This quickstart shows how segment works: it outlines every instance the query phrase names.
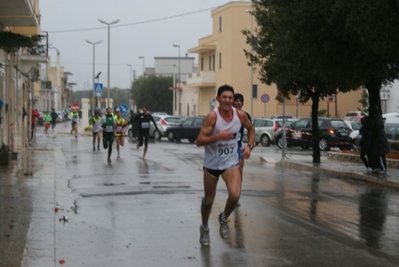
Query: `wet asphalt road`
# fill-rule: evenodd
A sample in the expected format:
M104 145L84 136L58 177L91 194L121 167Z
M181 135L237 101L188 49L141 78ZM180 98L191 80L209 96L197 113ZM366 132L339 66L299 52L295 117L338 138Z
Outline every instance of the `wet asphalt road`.
M166 141L150 142L146 160L141 159L142 149L136 150L135 143L127 142L121 150L121 158L117 160L115 148L112 156L113 164L107 164L105 150L93 152L90 136L79 136L76 140L72 135L61 134L51 135L39 136L37 140L46 140L54 149L44 164L53 164L55 177L53 206L59 209L57 213L49 213L48 225L31 227L29 231L38 234L43 231L40 246L31 240L26 246L27 251L32 247L44 246L42 254L51 255L53 250L54 257L42 257L40 252L33 254L25 253L22 266L60 266L60 260L65 260L64 266L399 266L399 196L395 191L332 178L301 171L278 169L271 163L262 163L258 157L267 155L279 161L281 152L274 147L256 148L245 166L241 204L230 217L230 237L225 240L219 238L217 216L222 210L227 196L224 183L220 178L216 198L210 220L211 247L202 249L199 243L200 202L203 195L202 184L202 149L186 142L178 144ZM65 215L69 221L59 221Z

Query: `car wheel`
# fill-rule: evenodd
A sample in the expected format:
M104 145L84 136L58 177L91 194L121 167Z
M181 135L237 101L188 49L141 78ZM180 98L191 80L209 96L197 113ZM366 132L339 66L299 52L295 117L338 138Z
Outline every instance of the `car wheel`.
M264 146L266 147L271 145L271 141L268 135L264 134L261 137L260 141L263 147Z
M188 139L190 143L194 143L195 141L195 139L191 138Z
M328 144L326 139L325 138L321 138L319 141L319 147L321 151L326 151L328 148Z
M283 148L283 138L279 137L278 137L276 141L277 146L281 149Z
M160 140L162 136L161 135L160 131L156 130L154 133L154 137L156 140Z
M174 140L174 134L172 131L168 133L167 137L170 142L173 142Z

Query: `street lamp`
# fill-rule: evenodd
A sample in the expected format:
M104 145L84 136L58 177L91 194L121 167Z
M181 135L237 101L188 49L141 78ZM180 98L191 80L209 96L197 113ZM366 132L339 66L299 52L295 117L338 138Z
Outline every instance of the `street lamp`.
M252 118L253 116L253 67L252 60L251 58L250 67L250 114ZM251 23L250 27L251 35L251 45L250 43L251 49L251 54L253 51L253 46L252 42L253 38L252 39L253 31L253 19L252 10L248 9L249 10L245 10L245 12L250 14L251 16Z
M132 86L132 65L130 64L125 64L130 67L130 89Z
M176 44L173 44L173 47L177 47L178 49L178 78L176 82L176 83L176 87L179 88L179 86L177 86L178 83L180 83L180 45ZM180 106L180 92L177 88L178 92L178 115L181 115Z
M118 23L121 20L119 19L118 19L109 23L106 22L100 19L98 19L98 21L104 24L108 25L108 65L107 82L108 91L107 94L107 108L110 104L110 25Z
M92 79L93 89L93 97L94 95L94 90L95 74L95 45L100 43L103 41L101 40L96 42L92 42L88 40L85 40L85 41L93 46L93 71L92 73L93 77L92 75L93 81ZM94 109L92 106L92 110L94 111Z
M145 57L144 56L140 56L137 58L142 59L143 59L143 76L145 76Z

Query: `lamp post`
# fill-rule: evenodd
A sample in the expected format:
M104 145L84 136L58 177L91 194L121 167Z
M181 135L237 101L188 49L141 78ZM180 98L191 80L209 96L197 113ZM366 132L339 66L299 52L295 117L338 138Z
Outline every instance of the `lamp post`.
M132 86L132 65L130 64L125 64L130 67L130 89Z
M107 85L108 89L107 96L107 106L111 105L110 104L110 25L112 25L117 23L121 20L119 19L118 19L109 23L106 22L100 19L98 19L98 21L104 24L108 25L108 62L107 66L108 70L107 77Z
M179 82L180 84L180 45L176 44L173 44L173 47L177 47L178 49L178 78L176 82L176 84L175 86L178 88L180 87L178 86L177 85ZM181 115L180 104L180 92L177 88L178 92L178 115Z
M250 114L252 118L253 116L253 65L252 60L251 58L250 67ZM250 26L251 36L251 41L254 39L252 38L253 32L253 19L252 10L248 9L250 10L245 10L245 12L250 14L251 16L251 22ZM251 52L253 52L253 45L251 42Z
M95 75L95 45L100 43L103 41L101 40L96 42L92 42L88 40L85 40L85 41L93 46L93 62L92 79L93 89L92 93L94 98L94 91ZM92 113L94 110L94 101L92 107Z
M145 76L145 57L144 56L140 56L137 58L142 59L143 59L143 76Z

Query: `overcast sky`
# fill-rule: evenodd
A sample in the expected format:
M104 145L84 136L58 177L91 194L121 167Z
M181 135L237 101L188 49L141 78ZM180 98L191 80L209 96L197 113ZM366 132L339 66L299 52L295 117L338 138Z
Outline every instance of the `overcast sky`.
M41 30L49 32L49 42L60 51L61 65L74 76L70 76L69 82L75 82L74 90L92 89L93 53L93 46L85 41L86 39L92 42L103 41L95 46L96 60L95 74L101 71L100 82L107 86L108 26L100 23L97 19L101 19L108 23L120 19L119 23L111 27L111 54L110 83L111 87L128 88L130 84L130 67L126 64L132 64L132 70L136 70L137 77L143 74L143 60L137 57L145 56L145 67L154 67L154 57L178 57L178 48L173 47L173 44L180 44L180 56L185 56L187 50L198 45L198 39L210 35L212 30L211 10L232 1L226 0L104 0L40 0L41 20ZM56 50L49 50L53 67L55 66ZM187 56L196 57L195 53Z

